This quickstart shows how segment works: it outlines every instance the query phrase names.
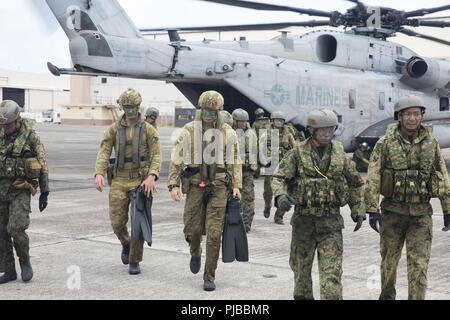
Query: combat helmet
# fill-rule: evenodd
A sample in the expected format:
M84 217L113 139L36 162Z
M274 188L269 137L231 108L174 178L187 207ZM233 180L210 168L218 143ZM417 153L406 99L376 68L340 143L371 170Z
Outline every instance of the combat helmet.
M426 110L426 108L423 102L419 97L412 95L408 95L403 97L398 100L394 107L394 119L398 121L398 116L401 111L411 108L418 107L422 109L424 114Z
M0 125L8 125L12 123L20 118L20 108L18 104L14 101L10 100L4 100L0 105Z
M286 117L284 113L280 111L276 111L271 114L271 120L275 120L277 119L286 121Z
M235 121L243 121L248 122L249 120L249 116L248 112L243 109L239 108L239 109L234 110L233 114L232 114L234 122Z
M263 117L265 115L265 111L261 108L259 108L255 110L255 114L256 118Z
M371 149L368 143L367 142L363 142L361 145L362 150L365 151L369 151Z
M233 122L233 118L231 114L227 111L223 110L220 112L223 122L231 126L232 127L234 123Z
M142 97L140 93L134 89L130 88L121 95L118 100L118 104L119 104L121 108L130 107L132 107L139 108L142 102Z
M215 91L206 91L201 95L199 99L198 106L199 107L203 110L219 111L223 110L224 104L224 99L222 95L219 92Z
M159 110L155 108L151 107L146 110L145 117L153 117L158 118L160 114Z
M322 108L323 109L319 109L311 111L308 116L307 121L307 126L313 128L320 128L337 127L338 125L338 118L336 114L332 111L328 109Z

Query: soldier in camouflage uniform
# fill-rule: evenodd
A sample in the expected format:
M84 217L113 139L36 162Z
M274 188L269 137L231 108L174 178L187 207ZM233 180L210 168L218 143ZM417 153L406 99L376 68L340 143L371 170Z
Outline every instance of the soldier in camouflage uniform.
M408 269L409 299L425 299L427 284L427 273L432 241L432 216L433 212L430 202L430 198L439 198L443 209L445 232L450 227L449 200L450 185L447 170L437 140L432 136L431 128L427 128L421 125L426 108L420 98L413 96L407 96L400 99L395 106L395 118L399 123L390 127L385 136L380 139L375 147L370 160L365 198L371 228L380 233L381 271L382 291L379 299L396 299L396 288L395 290L397 267L405 241ZM379 200L380 192L384 197L381 206L381 215L379 211Z
M39 208L41 212L45 210L48 202L49 188L48 171L44 147L33 128L33 121L20 118L20 107L13 101L3 101L0 105L0 124L3 133L0 137L0 253L2 267L5 274L0 277L0 285L17 279L13 249L14 246L21 268L21 277L24 282L31 281L33 274L29 252L29 238L26 232L30 223L30 206L31 196L36 194L40 188Z
M242 185L242 165L239 155L239 148L236 133L230 126L224 123L219 113L223 108L224 100L221 94L215 91L207 91L200 96L198 105L201 110L195 121L188 124L183 128L173 150L167 183L173 200L179 202L182 198L182 193L187 195L184 211L184 232L185 238L189 245L191 254L190 269L192 273L197 274L201 267L201 247L202 235L206 235L206 260L204 272L204 291L215 291L215 272L217 268L227 202L228 186L232 185L232 197L240 197L240 189ZM206 144L210 141L207 137L210 132L218 133L213 143ZM210 145L215 145L214 154L208 153L211 157L204 158Z
M259 138L260 132L261 134L260 130L269 130L271 126L270 119L267 117L265 117L265 113L263 109L259 108L255 111L255 120L252 126L252 128L256 133Z
M159 109L151 107L147 109L145 115L146 122L153 126L156 130L157 128L157 120L160 115Z
M268 130L270 130L271 125L269 117L265 117L265 113L263 109L259 108L255 111L255 120L252 126L252 128L256 134L257 135L258 143L257 149L258 155L259 157L260 147L259 145L260 141L260 135ZM255 177L257 180L260 176L260 162L258 158L258 169L255 175Z
M361 172L367 172L369 163L370 155L370 147L367 142L362 142L364 143L360 143L358 147L355 151L353 155L353 160L355 163L358 171Z
M271 129L278 130L279 132L279 148L278 152L279 162L283 159L289 150L293 149L296 144L295 138L286 127L285 122L286 122L285 115L281 112L276 112L272 113L271 118ZM263 197L265 202L264 217L269 219L272 204L273 193L271 183L272 185L272 175L265 175ZM267 130L267 137L265 133L261 136L260 142L267 143L268 147L268 154L269 160L272 156L271 139L271 133ZM274 218L274 222L277 224L284 225L283 219L285 212L278 208L277 209Z
M290 131L290 132L294 137L297 142L301 142L306 140L306 139L305 135L303 131L298 131L295 127L291 122L290 122L286 124L286 129Z
M295 286L294 291L294 299L313 299L311 272L316 250L318 251L320 286L321 290L320 294L322 299L342 299L342 286L341 282L342 270L343 245L342 230L344 226L344 222L339 209L348 204L351 209L351 216L356 224L355 231L359 230L365 218L365 210L363 198L363 181L351 160L347 158L341 143L336 141L332 140L338 123L335 113L327 109L313 110L308 117L307 123L312 137L298 145L287 154L280 164L272 179L276 205L284 211L289 211L291 206L295 204L295 211L291 219L292 231L292 237L290 259L290 265L294 273Z
M241 150L241 158L243 162L242 168L243 176L242 196L243 218L247 234L251 229L252 223L255 213L255 192L254 177L258 169L257 158L257 137L256 133L249 125L249 116L248 112L242 109L236 109L232 114L234 122L234 128L237 132L239 143Z
M111 186L109 196L109 211L112 228L122 245L121 263L129 266L129 273L135 275L140 273L140 262L142 261L144 240L136 241L130 238L127 228L129 206L133 192L141 185L144 189L145 193L149 198L156 193L155 183L159 176L161 165L161 160L159 136L155 128L146 122L140 119L139 108L142 102L141 94L131 88L120 96L118 102L125 114L119 121L108 128L104 134L101 144L96 163L95 173L97 190L102 192L105 185L105 175L108 171L108 181ZM114 148L116 156L115 161L110 161L110 156Z

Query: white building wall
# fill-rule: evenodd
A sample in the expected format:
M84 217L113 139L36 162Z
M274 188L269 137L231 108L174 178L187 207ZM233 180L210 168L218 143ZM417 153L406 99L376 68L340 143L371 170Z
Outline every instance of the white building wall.
M29 110L33 112L41 112L43 111L52 109L54 105L53 100L53 91L39 90L29 90L29 94L30 96L29 100L29 104L26 106L28 111Z
M129 88L137 89L141 93L143 100L142 106L144 110L149 107L155 107L159 109L162 115L174 115L174 108L178 106L191 106L191 103L172 85L161 81L141 80L122 78L105 78L100 77L91 79L91 95L92 99L91 103L96 104L116 104L117 100L121 94ZM102 83L103 80L106 79L106 83Z
M56 77L52 75L46 75L12 71L0 69L0 100L3 100L3 88L12 88L23 89L25 95L24 99L25 103L25 110L28 112L37 113L52 109L59 110L62 106L70 103L70 77Z

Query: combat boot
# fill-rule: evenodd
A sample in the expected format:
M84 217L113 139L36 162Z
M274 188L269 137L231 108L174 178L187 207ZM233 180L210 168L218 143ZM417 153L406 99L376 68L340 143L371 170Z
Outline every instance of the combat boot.
M214 291L216 290L216 286L214 282L214 281L205 280L204 283L204 291L208 291L209 292Z
M126 244L128 245L123 245L121 256L122 263L125 265L127 265L129 264L129 260L130 244Z
M201 266L201 257L196 257L192 256L190 262L190 269L193 274L197 274L200 270Z
M270 209L270 207L266 207L264 210L264 216L267 220L270 216L271 207Z
M29 282L33 277L33 270L30 261L23 261L19 259L19 263L21 268L21 277L24 282Z
M141 273L141 272L140 268L139 263L130 263L129 266L129 274L132 275L137 275Z
M17 275L16 271L11 271L3 274L0 278L0 284L5 284L9 282L17 280Z

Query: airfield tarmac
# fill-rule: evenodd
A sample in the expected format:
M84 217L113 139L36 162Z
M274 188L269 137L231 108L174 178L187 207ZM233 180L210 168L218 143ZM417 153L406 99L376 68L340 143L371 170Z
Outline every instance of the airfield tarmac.
M63 126L42 123L36 127L46 147L50 171L51 192L47 211L39 214L37 196L32 201L31 225L28 233L31 240L31 259L35 274L33 281L27 284L19 281L0 286L0 299L113 299L190 300L291 300L293 291L293 273L289 266L289 259L291 228L289 224L291 213L286 214L284 226L274 225L273 220L274 209L270 219L263 218L263 179L256 181L256 214L249 237L250 263L223 264L220 260L216 276L217 291L208 294L202 290L202 270L197 276L189 272L189 248L183 237L182 215L184 202L177 204L172 201L165 185L171 146L170 138L174 129L160 128L160 132L164 163L153 208L153 246L145 249L141 276L128 276L128 269L120 261L121 245L111 230L108 214L108 189L101 193L95 191L93 173L100 140L105 127ZM353 233L354 224L350 218L350 210L346 206L342 211L346 225L344 232L344 267L343 282L345 299L377 299L379 294L379 237L369 226L367 220L359 232ZM442 211L438 201L433 200L434 214L434 235L429 273L427 299L450 299L450 233L441 232L443 226ZM404 253L399 265L397 292L398 299L407 299L406 257ZM317 266L316 261L313 268L314 291L316 299L320 299ZM450 148L444 151L445 159L450 160Z

